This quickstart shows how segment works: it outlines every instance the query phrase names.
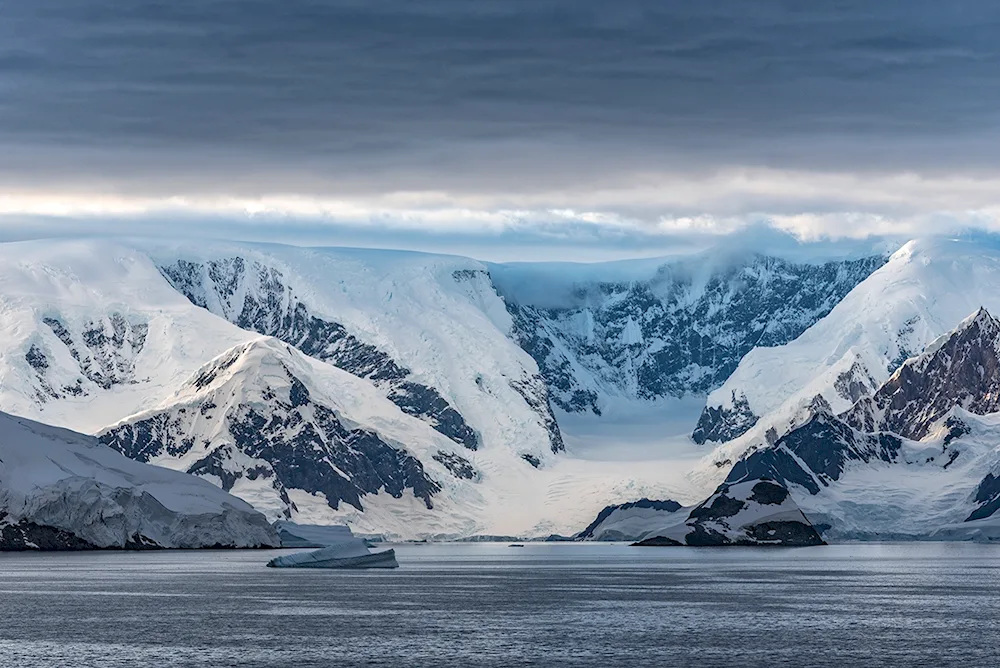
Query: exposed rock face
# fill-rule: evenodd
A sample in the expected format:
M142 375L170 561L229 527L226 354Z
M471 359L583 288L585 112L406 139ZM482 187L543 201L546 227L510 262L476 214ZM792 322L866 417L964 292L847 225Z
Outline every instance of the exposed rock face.
M784 486L772 480L764 479L722 485L705 501L697 506L685 508L672 501L642 501L606 507L590 525L575 537L580 540L631 540L640 546L698 546L757 545L804 546L825 544L818 532L797 506Z
M815 494L841 477L849 461L870 462L876 460L894 463L902 445L901 439L895 435L883 433L865 433L852 428L845 420L821 411L799 428L780 438L773 446L756 451L735 464L726 480L729 484L768 477L783 484L798 484Z
M438 451L433 455L433 459L437 461L447 468L455 477L471 480L478 479L480 474L469 461L457 454L443 451Z
M30 520L21 520L15 523L9 523L7 514L0 511L0 551L26 551L30 550L49 551L69 551L99 549L98 547L70 532L49 526L40 525Z
M424 419L444 435L472 450L479 446L479 438L459 412L435 389L409 380L410 370L399 364L386 353L354 336L341 324L313 313L305 302L296 295L281 271L257 261L248 261L238 256L198 263L182 260L160 267L164 277L193 303L207 309L245 329L277 338L296 347L304 353L374 382L385 390L387 397L407 413Z
M43 403L50 399L60 399L70 396L85 396L97 388L107 390L119 385L135 383L135 359L143 349L149 328L145 322L131 320L118 312L112 312L105 319L87 321L79 331L74 331L57 316L46 316L42 320L71 359L78 376L69 383L58 381L51 377L50 371L53 364L50 358L57 353L39 339L29 347L24 356L25 360L34 372L36 381L36 398ZM61 375L65 378L65 368Z
M548 435L550 450L554 453L565 451L565 446L560 429L548 399L548 393L543 380L539 375L532 376L526 376L519 380L510 380L509 384L524 400L528 406L539 418Z
M696 428L692 434L692 438L696 443L703 444L708 441L724 442L740 436L756 424L760 417L752 412L745 396L733 394L731 407L717 406L706 406L699 418Z
M930 426L956 406L979 415L1000 411L1000 323L983 308L953 331L930 345L924 353L905 362L871 398L861 401L845 414L846 421L856 428L868 431L890 431L910 439L919 440L927 434Z
M838 376L834 384L835 390L840 397L853 403L874 393L878 388L878 383L871 376L860 362L855 362L849 370ZM898 368L898 363L892 370Z
M374 431L348 426L333 407L314 395L304 381L291 370L296 354L275 339L264 339L236 347L196 373L176 403L134 417L99 434L101 441L137 461L166 463L191 462L184 467L188 473L216 480L223 489L266 489L286 518L296 506L288 493L294 489L323 497L333 510L344 502L362 511L364 495L383 493L400 499L405 492L419 498L428 509L433 507L432 498L442 487L427 474L421 461L406 450L387 443ZM475 477L472 465L458 454L441 451L434 457L458 478Z
M514 338L536 360L554 401L564 411L601 413L601 395L622 396L640 400L703 394L720 385L732 372L745 353L756 346L775 346L791 340L831 310L851 289L886 261L881 257L814 265L798 264L760 255L704 273L695 260L662 265L651 279L622 281L580 281L559 306L533 299L499 268L493 277L514 321ZM701 438L736 433L749 419L741 412L730 425L726 415L705 415L699 425Z
M1000 507L1000 478L992 473L988 473L982 480L977 488L975 496L975 502L980 505L966 518L966 521L973 521L982 519L993 516Z

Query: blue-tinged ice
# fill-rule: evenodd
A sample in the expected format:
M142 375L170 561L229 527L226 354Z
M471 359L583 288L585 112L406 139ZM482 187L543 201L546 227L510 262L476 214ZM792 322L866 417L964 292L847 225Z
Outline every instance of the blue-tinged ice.
M364 539L354 537L348 526L306 527L300 525L288 524L278 529L284 546L299 542L305 546L318 543L326 545L311 552L302 552L275 558L268 562L267 567L284 568L317 568L340 569L385 568L398 568L393 549L372 553Z

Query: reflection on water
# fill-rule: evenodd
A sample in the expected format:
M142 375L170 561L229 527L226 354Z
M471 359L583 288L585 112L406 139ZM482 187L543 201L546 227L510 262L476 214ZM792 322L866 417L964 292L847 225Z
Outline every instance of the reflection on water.
M485 544L398 545L399 570L358 572L266 569L269 552L0 554L0 665L156 666L517 666L659 665L664 666L899 666L996 665L1000 650L1000 546L961 544L866 544L798 549L646 549L604 544L528 544L524 550Z

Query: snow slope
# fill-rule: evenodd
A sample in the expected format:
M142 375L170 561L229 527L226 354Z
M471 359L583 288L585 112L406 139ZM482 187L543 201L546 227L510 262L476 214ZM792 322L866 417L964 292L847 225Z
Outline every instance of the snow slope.
M46 549L149 547L193 548L218 546L239 547L278 546L277 534L264 517L244 502L195 477L132 461L87 436L0 413L0 545L5 549L41 548Z
M230 347L253 336L195 307L169 286L147 255L123 244L103 241L49 241L0 244L0 408L8 412L89 433L157 402L177 388L196 368Z
M826 407L835 414L847 409L862 397L870 395L904 362L982 306L1000 313L1000 248L982 243L940 238L912 240L891 256L889 262L852 290L830 313L790 343L775 347L754 349L743 358L733 375L708 398L706 410L731 425L754 426L716 449L694 474L703 484L716 483L725 477L728 468L748 451L773 441L807 419L812 409Z

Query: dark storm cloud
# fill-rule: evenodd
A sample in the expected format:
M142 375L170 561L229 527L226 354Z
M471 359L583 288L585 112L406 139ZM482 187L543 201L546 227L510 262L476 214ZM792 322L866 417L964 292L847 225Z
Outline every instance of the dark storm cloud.
M968 229L1000 230L1000 6L991 0L900 0L817 2L782 0L174 0L0 0L0 239L75 234L165 233L456 250L479 247L483 256L516 257L530 248L546 258L560 247L579 258L669 252L724 232L777 228L802 238L888 236Z
M426 188L544 188L626 171L711 168L724 164L813 169L939 169L995 165L1000 87L1000 4L987 0L859 2L578 0L498 1L201 0L197 1L7 0L0 5L0 168L7 182L33 184L56 175L117 188L217 190L226 178L231 192L295 186L306 191Z

